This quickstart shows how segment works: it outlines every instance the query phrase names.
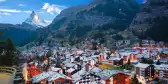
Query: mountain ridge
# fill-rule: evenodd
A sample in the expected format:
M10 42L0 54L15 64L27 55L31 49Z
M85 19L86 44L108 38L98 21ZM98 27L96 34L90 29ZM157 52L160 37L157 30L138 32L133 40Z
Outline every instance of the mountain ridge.
M28 28L23 27L25 26L19 25L5 24L0 24L0 32L4 34L1 36L0 37L1 39L5 39L10 38L12 39L15 45L19 46L23 46L28 43L34 41L36 38L37 31L28 29Z
M168 0L149 0L144 4L143 5L140 12L137 15L132 22L129 28L130 31L131 29L131 33L132 32L137 36L142 39L154 39L156 41L164 41L168 42L168 40L164 37L167 36L168 36L168 29L165 27L168 27Z
M125 29L129 27L129 25L132 21L134 17L139 10L139 5L136 1L136 0L96 0L91 3L87 5L83 6L79 6L70 8L64 10L57 16L56 17L52 23L43 30L41 30L41 34L40 39L46 40L46 41L50 39L61 40L72 43L81 42L85 40L86 39L103 40L104 37L107 42L107 40L111 41L110 43L114 42L117 36L122 37L119 33L120 32L124 31ZM130 37L124 37L124 39L128 38ZM95 36L99 35L98 36L98 37Z

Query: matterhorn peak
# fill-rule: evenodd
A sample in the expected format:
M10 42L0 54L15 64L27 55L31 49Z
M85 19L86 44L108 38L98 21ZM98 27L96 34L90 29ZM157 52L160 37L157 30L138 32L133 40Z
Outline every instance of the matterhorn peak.
M34 11L32 11L31 16L36 15L38 14Z
M27 18L25 22L31 23L35 24L40 25L41 20L40 19L40 18L36 12L34 11L33 10L29 18Z
M36 13L38 12L32 11L31 15L22 23L22 25L28 26L32 28L33 26L35 29L40 28L47 26L48 26L48 22L47 24L44 20L41 20L38 14Z

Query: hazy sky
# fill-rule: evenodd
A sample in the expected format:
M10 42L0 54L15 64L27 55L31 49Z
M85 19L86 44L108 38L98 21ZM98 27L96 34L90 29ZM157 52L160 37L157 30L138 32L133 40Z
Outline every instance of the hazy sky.
M94 0L0 0L0 23L5 23L16 24L20 24L27 18L28 18L33 10L36 11L39 15L41 19L48 21L52 21L55 17L55 16L59 14L62 10L72 6L82 5L90 3L90 2ZM139 0L137 1L141 1L143 0Z

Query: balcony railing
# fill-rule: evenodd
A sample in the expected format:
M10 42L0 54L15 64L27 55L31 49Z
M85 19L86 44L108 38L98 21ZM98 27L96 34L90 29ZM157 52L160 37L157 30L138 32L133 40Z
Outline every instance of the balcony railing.
M14 84L14 80L16 72L16 69L12 67L0 67L0 73L6 73L12 76L12 84Z

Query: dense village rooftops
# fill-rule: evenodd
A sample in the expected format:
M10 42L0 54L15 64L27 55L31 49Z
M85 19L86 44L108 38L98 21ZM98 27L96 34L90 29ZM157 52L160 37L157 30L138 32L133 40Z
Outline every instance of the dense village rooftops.
M102 62L108 62L108 60L102 60Z
M69 80L73 80L71 78L63 74L60 74L55 72L51 72L49 72L54 74L52 75L50 75L48 79L49 82L53 81L59 78L64 78Z
M83 62L81 66L84 67L85 67L87 63Z
M73 68L71 68L66 71L70 73L76 70Z
M118 73L125 73L123 71L117 70L103 70L102 72L98 73L98 76L100 76L102 80L107 80L112 76Z
M67 67L74 67L76 65L73 63L68 63L64 65Z
M150 65L148 64L139 63L135 65L135 67L146 68Z
M95 67L89 71L92 73L98 73L102 71L103 70L97 67Z
M65 59L67 60L63 61L64 64L70 63L70 59Z
M168 48L163 48L163 50L167 50L168 52Z
M140 61L136 60L133 60L130 62L134 63L138 63Z
M160 64L162 65L154 65L155 67L155 69L160 70L168 70L168 65L164 64Z
M120 60L122 59L117 57L116 58L112 57L108 59L109 61Z
M51 67L51 70L56 72L62 69L60 68Z
M118 52L117 54L112 54L109 56L113 57L115 56L119 57L119 56Z
M99 82L90 82L92 83L88 83L91 84L103 84Z
M130 52L120 52L120 55L123 56L131 56L129 55L133 53Z
M162 61L167 61L168 63L168 58L162 58L158 60Z
M30 62L29 64L32 65L30 64L34 64L34 62Z
M87 57L83 57L83 61L88 61Z
M92 57L88 57L87 60L94 60L96 58Z
M137 54L136 57L139 58L143 58L141 57L148 58L151 56L149 54Z
M72 78L74 83L80 80L80 78L81 80L83 76L87 74L88 74L85 70L81 70L76 73L72 75Z
M101 56L99 55L94 55L91 57L95 58Z

